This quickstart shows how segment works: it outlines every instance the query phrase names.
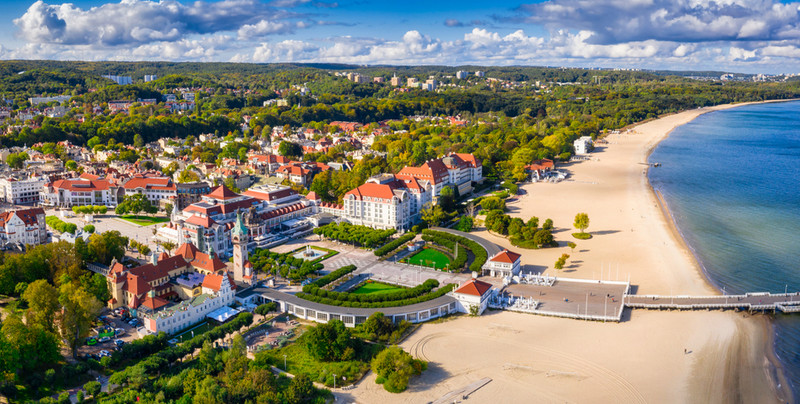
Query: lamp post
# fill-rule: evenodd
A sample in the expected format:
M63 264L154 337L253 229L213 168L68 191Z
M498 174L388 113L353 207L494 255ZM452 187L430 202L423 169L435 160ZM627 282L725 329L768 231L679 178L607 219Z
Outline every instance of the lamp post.
M333 384L333 389L336 389L336 379L337 375L335 374L333 374L334 383Z
M283 355L284 359L284 371L288 371L286 362L287 358L287 355L285 354Z

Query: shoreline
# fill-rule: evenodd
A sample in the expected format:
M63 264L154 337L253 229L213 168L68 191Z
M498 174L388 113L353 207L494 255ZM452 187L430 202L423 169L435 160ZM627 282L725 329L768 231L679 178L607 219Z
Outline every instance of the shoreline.
M776 397L783 402L793 402L794 394L786 376L783 365L777 355L775 347L775 332L774 325L771 319L765 318L761 327L769 347L765 353L768 364L768 372L767 376L772 382L772 389ZM659 209L673 237L680 247L692 255L696 264L697 269L707 285L720 293L721 289L713 280L700 259L686 240L677 224L666 200L658 189L651 182L649 176L650 165L646 167L645 176L649 190L657 202ZM788 99L786 100L770 100L758 102L749 102L719 105L705 108L686 122L676 125L666 132L649 146L645 154L645 161L648 161L650 156L660 143L666 139L677 128L692 122L698 117L707 113L726 110L744 106L770 103L799 101L796 99ZM634 129L645 123L640 123L631 127Z

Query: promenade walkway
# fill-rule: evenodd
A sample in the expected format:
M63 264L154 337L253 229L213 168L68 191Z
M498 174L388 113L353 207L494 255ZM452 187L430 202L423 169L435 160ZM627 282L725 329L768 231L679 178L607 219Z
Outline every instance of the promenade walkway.
M739 295L687 296L639 295L626 295L624 301L625 307L666 310L676 309L681 310L712 309L734 309L752 311L771 311L787 313L793 313L800 312L800 293L791 293L773 294L764 292Z
M432 227L431 230L445 232L460 236L466 238L475 242L482 246L486 251L488 257L491 257L502 251L502 248L495 244L481 237L472 234L459 231L447 228L436 227Z

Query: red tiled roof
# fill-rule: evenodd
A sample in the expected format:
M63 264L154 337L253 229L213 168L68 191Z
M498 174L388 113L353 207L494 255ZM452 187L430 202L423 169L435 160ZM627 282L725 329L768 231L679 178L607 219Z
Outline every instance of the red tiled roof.
M168 304L166 300L160 297L152 297L148 296L142 300L141 305L147 307L152 310L155 310Z
M216 292L219 291L223 280L223 276L227 276L232 289L236 288L235 284L229 274L224 275L215 273L216 274L210 274L205 276L202 286L210 289Z
M210 258L208 254L200 251L192 243L183 243L176 251L176 256L181 256L194 267L203 269L208 271L215 272L226 267L226 266L218 257Z
M379 184L370 182L362 185L346 193L346 195L353 195L358 199L362 199L366 197L376 198L386 200L391 200L394 195L394 186L387 184Z
M53 182L52 187L59 189L63 189L71 191L85 191L107 190L110 185L108 181L104 180L95 180L73 179L64 179Z
M214 220L209 217L204 217L193 215L188 219L187 218L186 223L201 226L205 228L209 228L216 223Z
M221 185L213 190L208 194L206 196L216 199L221 200L228 200L236 198L241 195L235 193L229 189L225 185Z
M508 250L504 250L490 259L490 261L495 262L499 262L512 264L518 260L522 255L515 253Z
M549 159L542 159L533 161L533 163L525 167L525 168L531 171L536 170L545 170L554 168L554 162Z
M37 224L37 215L45 215L44 209L40 208L31 208L29 209L24 209L13 212L15 214L27 225L33 225Z
M481 161L477 159L474 155L466 153L453 153L460 158L464 161L468 163L473 167L480 167L481 165Z
M471 295L476 296L482 296L486 293L492 288L491 284L476 279L472 279L454 291L456 293Z
M176 187L169 177L133 177L123 185L125 189L134 189L138 188L149 189L162 189L175 190Z

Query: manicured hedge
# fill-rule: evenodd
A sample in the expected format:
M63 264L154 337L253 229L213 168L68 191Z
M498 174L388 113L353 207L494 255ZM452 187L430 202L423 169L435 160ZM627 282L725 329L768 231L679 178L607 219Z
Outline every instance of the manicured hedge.
M309 285L303 286L304 292L307 288L316 287L320 288L330 283L343 276L352 272L358 268L354 265L349 265L340 268L326 275L315 280Z
M464 237L449 233L436 231L428 229L423 230L423 234L438 237L439 240L448 240L454 242L458 242L459 246L463 246L470 250L474 254L475 259L469 267L470 270L474 272L479 272L488 258L486 250L478 243ZM456 267L455 263L452 267Z
M437 290L417 297L400 300L377 302L358 302L344 301L331 299L326 297L322 297L301 292L297 292L296 296L309 301L335 306L365 308L383 308L405 306L425 302L442 296L454 289L456 284L449 284L442 287Z
M77 225L71 223L65 222L55 216L46 216L45 221L48 226L57 231L63 233L70 233L74 234L77 230Z
M308 285L302 289L306 294L338 301L357 302L365 303L380 302L404 300L418 297L428 293L440 285L436 279L429 279L413 288L403 289L391 292L372 294L357 294L346 292L338 292L325 290L320 288L315 285Z
M455 249L455 241L454 241L437 236L427 234L422 236L423 240L437 244L450 250L451 253L453 253ZM466 264L468 259L468 255L466 251L468 248L460 243L458 253L451 264L450 263L450 268L459 269L463 268Z
M393 251L402 245L416 237L417 233L409 232L394 240L387 243L381 247L374 250L374 255L379 257L387 254Z
M344 222L340 223L333 223L314 229L314 234L322 235L328 238L346 242L355 243L367 248L374 248L383 244L390 237L397 232L395 229L381 230L374 229L366 226L354 225Z

